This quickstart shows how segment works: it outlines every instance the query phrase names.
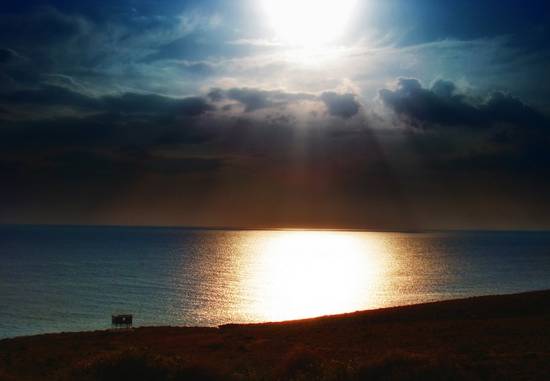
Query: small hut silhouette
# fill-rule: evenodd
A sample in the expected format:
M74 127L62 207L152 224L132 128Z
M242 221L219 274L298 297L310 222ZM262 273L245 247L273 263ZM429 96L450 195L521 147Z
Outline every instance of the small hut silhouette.
M116 315L112 315L112 326L117 327L125 327L127 328L132 326L133 322L133 316L130 314L120 314Z

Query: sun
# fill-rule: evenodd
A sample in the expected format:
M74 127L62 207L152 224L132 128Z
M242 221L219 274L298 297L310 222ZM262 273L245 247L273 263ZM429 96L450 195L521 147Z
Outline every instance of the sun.
M321 46L335 41L343 35L352 15L356 0L262 0L264 9L270 26L274 31L277 39L290 45L309 47Z

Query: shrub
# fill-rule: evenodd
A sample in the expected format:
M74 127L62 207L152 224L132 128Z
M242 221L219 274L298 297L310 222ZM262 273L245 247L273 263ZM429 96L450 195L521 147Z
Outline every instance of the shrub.
M215 371L201 366L187 363L178 358L155 355L142 351L134 350L127 350L125 351L105 354L96 357L83 364L79 364L71 373L69 379L76 379L86 381L146 381L217 381L222 379Z
M475 375L462 369L459 365L448 359L404 353L393 353L369 362L357 367L350 378L359 381L433 381L438 381L443 380L447 381L474 380L478 379Z
M278 375L281 380L314 380L319 379L321 372L322 359L310 349L301 346L297 346L290 350L281 360Z

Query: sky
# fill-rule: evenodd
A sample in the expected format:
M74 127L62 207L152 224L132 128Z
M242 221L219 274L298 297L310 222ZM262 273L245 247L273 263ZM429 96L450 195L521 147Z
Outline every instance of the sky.
M314 0L127 0L39 1L1 2L0 8L0 223L150 225L269 228L408 229L550 229L550 2L543 0Z

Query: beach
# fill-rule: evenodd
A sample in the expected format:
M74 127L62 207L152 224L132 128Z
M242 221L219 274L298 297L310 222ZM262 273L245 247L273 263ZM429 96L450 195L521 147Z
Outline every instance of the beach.
M47 380L317 380L548 380L550 376L550 291L539 291L511 295L478 297L373 310L287 322L254 324L232 324L215 327L148 327L87 332L49 334L0 340L0 379L4 381Z

